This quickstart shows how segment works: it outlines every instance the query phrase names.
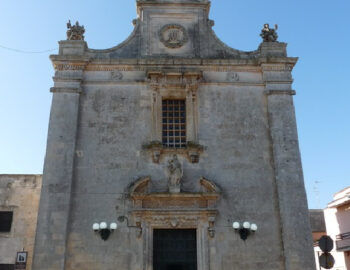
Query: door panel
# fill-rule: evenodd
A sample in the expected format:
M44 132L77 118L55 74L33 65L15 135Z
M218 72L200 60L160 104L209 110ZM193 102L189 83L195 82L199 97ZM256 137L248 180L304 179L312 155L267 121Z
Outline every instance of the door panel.
M197 270L197 257L196 234L196 229L155 229L153 232L153 250L153 270Z

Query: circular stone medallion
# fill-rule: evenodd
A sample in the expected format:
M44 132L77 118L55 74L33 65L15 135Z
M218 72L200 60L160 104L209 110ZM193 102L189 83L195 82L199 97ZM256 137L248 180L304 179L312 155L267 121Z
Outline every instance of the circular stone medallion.
M160 40L164 45L165 46L169 48L179 48L183 46L188 40L188 36L186 31L184 27L180 25L176 24L169 24L162 27L159 33Z

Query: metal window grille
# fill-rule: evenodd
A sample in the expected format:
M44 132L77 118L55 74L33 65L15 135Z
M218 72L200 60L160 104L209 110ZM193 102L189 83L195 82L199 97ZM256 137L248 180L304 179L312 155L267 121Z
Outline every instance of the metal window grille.
M0 211L0 232L10 232L11 230L12 220L13 216L13 212L11 211Z
M162 142L164 147L175 148L182 148L186 147L186 107L185 100L177 100L167 99L162 101Z

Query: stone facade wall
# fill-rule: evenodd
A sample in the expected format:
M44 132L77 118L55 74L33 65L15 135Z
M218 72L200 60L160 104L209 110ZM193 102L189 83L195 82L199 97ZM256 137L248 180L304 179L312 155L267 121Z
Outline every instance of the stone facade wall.
M208 18L209 1L185 1L169 0L164 1L137 1L139 17L135 22L135 30L131 37L122 44L108 50L91 50L83 40L60 41L60 54L51 56L56 71L54 79L53 96L44 173L43 189L39 213L34 264L34 270L113 269L152 270L152 237L154 228L197 228L198 270L221 269L255 269L284 270L314 269L311 236L295 121L291 72L297 59L287 56L285 43L264 41L256 51L244 52L229 48L217 39L211 28L213 24ZM179 98L186 100L186 117L187 147L183 149L171 149L161 146L162 132L162 99ZM180 194L169 193L167 164L176 154L183 169ZM232 221L249 221L258 224L258 231L243 242L232 227ZM91 229L94 222L118 222L118 229L105 241ZM126 216L128 221L121 222L118 216Z
M179 157L185 169L181 188L185 191L199 191L199 178L203 176L215 182L223 192L222 197L217 207L220 212L215 225L216 237L210 240L211 263L213 268L219 264L226 270L234 263L241 268L253 267L261 264L260 269L280 269L284 264L280 261L282 250L278 208L276 206L277 196L275 190L267 121L266 100L262 86L236 86L231 84L222 86L205 85L198 90L199 114L199 143L207 147L197 164L191 164L185 157ZM142 145L151 141L151 107L152 95L146 86L138 86L131 83L104 85L91 85L87 83L80 101L80 118L76 150L79 154L75 162L75 175L69 229L67 254L67 269L113 269L113 265L123 265L123 269L142 269L143 264L142 251L142 240L136 238L132 229L125 228L124 224L120 224L120 230L116 231L105 244L90 230L93 223L105 220L109 222L116 221L118 216L127 214L131 211L130 202L125 193L130 183L143 176L151 176L154 191L163 192L167 191L167 182L166 167L169 156L161 160L159 164L153 164L150 153L142 150ZM259 225L259 232L243 243L232 228L232 220L251 220ZM241 248L245 250L246 260L242 260ZM267 240L271 244L266 248L262 248ZM254 255L255 260L247 260ZM261 77L251 73L252 77Z
M42 179L42 175L0 175L0 211L13 211L13 218L11 230L9 233L0 233L0 264L15 264L16 253L23 250L28 252L27 270L31 270L37 220Z

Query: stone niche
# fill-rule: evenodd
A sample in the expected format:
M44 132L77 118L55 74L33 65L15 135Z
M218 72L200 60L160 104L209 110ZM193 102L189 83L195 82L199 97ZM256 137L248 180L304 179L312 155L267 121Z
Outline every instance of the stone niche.
M138 227L142 228L142 239L145 246L144 263L145 270L151 270L153 263L153 229L197 229L197 261L199 270L204 270L208 269L209 261L208 263L209 254L208 243L209 239L215 237L215 221L217 214L216 204L220 197L220 190L213 182L202 177L199 181L201 189L200 192L186 192L174 193L164 192L158 193L150 192L151 177L145 177L132 184L129 191L133 203L133 207L131 213Z

